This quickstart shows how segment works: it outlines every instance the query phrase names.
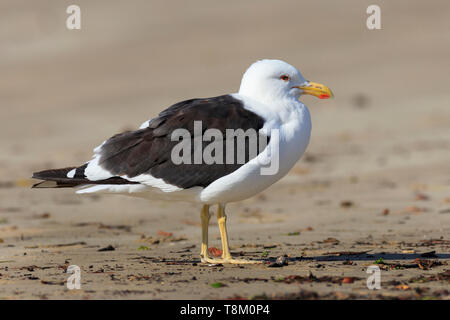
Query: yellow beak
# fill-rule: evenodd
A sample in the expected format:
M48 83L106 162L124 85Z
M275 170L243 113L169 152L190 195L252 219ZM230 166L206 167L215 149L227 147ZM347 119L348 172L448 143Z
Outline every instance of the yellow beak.
M322 84L313 82L308 82L308 84L307 85L296 87L299 88L303 91L303 94L307 94L315 96L321 99L324 99L333 98L334 96L331 90L326 86Z

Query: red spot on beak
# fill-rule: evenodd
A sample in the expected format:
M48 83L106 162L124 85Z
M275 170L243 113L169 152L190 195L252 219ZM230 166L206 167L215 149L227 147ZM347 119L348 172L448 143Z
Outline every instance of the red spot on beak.
M330 98L330 96L326 94L322 94L318 97L321 99L326 99Z

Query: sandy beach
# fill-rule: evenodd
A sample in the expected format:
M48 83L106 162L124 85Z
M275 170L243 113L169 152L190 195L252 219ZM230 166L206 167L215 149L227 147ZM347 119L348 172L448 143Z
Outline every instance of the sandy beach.
M276 7L273 1L196 1L168 3L164 1L77 1L81 9L81 30L66 29L68 1L4 1L0 8L0 299L450 299L450 110L449 85L450 60L450 2L398 1L381 4L382 30L366 29L366 8L374 1L277 1ZM67 189L31 190L33 171L79 165L92 158L92 150L108 137L125 130L137 129L142 123L178 101L196 97L210 97L237 91L244 71L254 61L264 58L282 59L297 67L307 79L329 85L336 99L323 101L310 96L302 99L312 114L313 131L308 151L287 176L256 197L227 206L232 254L265 262L259 265L209 265L200 263L201 226L199 205L177 202L147 201L124 196L78 195ZM66 286L68 265L81 267L81 290L69 290ZM381 269L381 290L369 290L367 267L376 265ZM214 216L210 225L210 246L220 248L219 230ZM287 255L288 266L270 267L277 257Z

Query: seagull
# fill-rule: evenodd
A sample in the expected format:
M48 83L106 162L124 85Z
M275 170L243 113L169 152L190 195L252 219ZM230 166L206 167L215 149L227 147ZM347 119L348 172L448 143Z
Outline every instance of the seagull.
M143 123L139 129L116 134L94 149L94 158L80 166L34 172L33 178L44 181L35 184L32 188L76 188L78 194L102 193L127 195L152 200L185 201L201 205L202 242L200 255L202 263L225 264L259 263L260 261L233 258L230 252L226 225L227 217L225 210L226 204L243 200L258 194L285 176L304 153L309 143L311 131L311 118L308 108L298 99L303 95L312 95L321 99L333 98L331 90L325 85L306 80L296 68L281 60L264 59L254 62L243 75L238 93L228 94L210 98L197 98L176 103L163 111L156 117ZM217 217L222 243L222 254L220 258L211 258L208 251L208 228L211 215L209 208L217 204ZM254 153L249 151L255 143L258 148ZM257 140L253 139L249 133L257 132ZM241 148L236 147L242 141Z

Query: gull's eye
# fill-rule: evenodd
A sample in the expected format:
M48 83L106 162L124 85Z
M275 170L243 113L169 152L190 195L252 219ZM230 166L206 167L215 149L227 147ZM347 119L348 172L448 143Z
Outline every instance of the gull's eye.
M286 75L282 75L281 77L280 75L280 79L284 81L289 81L290 79L290 77Z

